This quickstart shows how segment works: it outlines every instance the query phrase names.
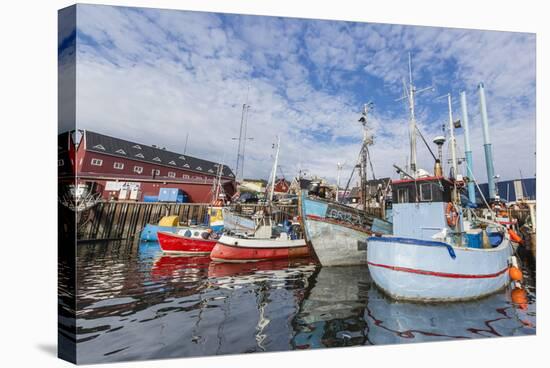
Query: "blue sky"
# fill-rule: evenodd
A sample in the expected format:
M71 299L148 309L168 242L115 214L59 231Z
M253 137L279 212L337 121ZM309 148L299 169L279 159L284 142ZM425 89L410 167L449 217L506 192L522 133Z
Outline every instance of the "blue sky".
M401 78L407 77L407 53L412 53L415 84L419 87L434 86L436 90L419 95L417 101L417 121L428 140L441 133L441 125L447 122L447 100L436 98L450 92L454 99L454 117L460 119L459 91L467 91L475 174L481 182L486 178L478 104L477 83L485 82L496 171L503 178L530 177L535 174L535 38L534 34L287 18L87 5L78 5L76 39L77 123L78 127L148 144L156 144L181 152L189 133L188 154L235 165L237 145L231 138L238 136L241 112L249 84L249 135L255 139L247 145L245 177L268 177L272 161L272 143L281 135L281 169L288 179L301 170L334 180L337 162L346 163L342 176L347 177L360 149L361 129L357 122L363 104L371 100L375 106L371 119L375 143L371 150L376 176L395 176L392 164L404 165L408 154L407 111L403 102L395 102L403 94ZM63 66L63 54L70 51L74 29L60 26L60 70ZM418 165L431 171L433 165L426 148L418 142ZM456 136L463 156L462 130Z

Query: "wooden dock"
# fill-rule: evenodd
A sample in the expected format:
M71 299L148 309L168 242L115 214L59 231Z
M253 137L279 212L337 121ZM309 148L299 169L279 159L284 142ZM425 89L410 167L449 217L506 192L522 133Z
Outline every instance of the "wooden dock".
M149 223L156 225L163 216L178 215L181 223L204 223L207 215L209 204L187 203L157 203L135 202L107 201L98 203L93 207L77 214L77 240L83 242L96 241L119 240L137 238L145 225ZM281 205L276 207L272 218L277 222L297 215L297 205ZM238 213L253 214L264 206L244 204L234 208Z

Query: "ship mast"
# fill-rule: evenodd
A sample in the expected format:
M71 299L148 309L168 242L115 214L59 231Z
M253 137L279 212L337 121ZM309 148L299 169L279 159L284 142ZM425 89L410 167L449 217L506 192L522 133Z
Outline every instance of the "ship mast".
M459 197L456 185L456 181L458 173L457 153L456 138L454 132L454 124L452 108L452 96L450 92L437 98L438 99L447 98L448 108L449 130L449 145L451 156L450 165L451 163L451 168L449 176L455 182L452 196L452 200L455 204L459 202Z
M276 152L274 164L272 170L270 182L271 180L271 184L269 200L270 204L272 203L273 199L275 183L276 178L276 174L278 163L279 152L280 144L280 138L278 135L277 139L276 148Z
M218 164L218 170L215 181L215 195L214 197L216 202L218 200L221 193L221 178L223 171L224 165L222 164Z
M247 90L246 98L246 102L242 106L242 110L240 126L239 137L237 138L231 138L234 140L238 140L238 146L236 166L235 170L236 178L235 178L237 182L241 182L244 178L244 157L246 145L246 140L251 140L254 138L247 138L247 132L248 114L251 106L248 104L250 85L248 85Z
M415 98L416 94L433 89L433 87L429 87L417 90L413 83L412 72L412 63L411 54L409 51L408 57L409 79L408 87L403 78L403 97L397 100L398 101L406 99L408 103L409 117L409 128L410 150L410 171L413 177L417 178L417 166L416 143L416 133L417 127L415 115Z
M373 138L369 131L367 118L369 111L373 108L373 104L374 103L370 102L366 104L365 103L361 117L358 121L362 124L363 130L363 135L362 146L360 154L360 162L359 166L360 170L360 176L361 194L363 205L363 210L366 212L368 206L367 199L367 167L369 156L368 146L373 144Z
M449 120L450 134L450 139L449 139L451 154L451 176L453 180L454 185L453 186L453 196L452 200L455 204L459 202L459 198L457 189L456 184L457 172L458 174L457 168L456 145L456 139L454 133L454 125L452 113L452 100L451 93L447 93L448 107Z
M414 103L415 89L412 79L412 74L411 55L409 52L408 56L409 76L409 85L408 92L410 121L409 124L410 148L410 157L411 161L410 166L410 170L416 178L417 163L416 152L416 131L415 108L415 101Z
M451 158L452 178L456 180L457 172L457 166L456 145L456 141L454 133L454 125L452 111L452 98L450 93L447 94L448 104L449 123L450 131L450 142Z

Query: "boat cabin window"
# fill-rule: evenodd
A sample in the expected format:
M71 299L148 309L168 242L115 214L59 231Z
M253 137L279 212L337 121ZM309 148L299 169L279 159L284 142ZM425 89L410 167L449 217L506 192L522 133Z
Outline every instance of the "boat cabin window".
M397 190L398 202L399 203L405 203L409 202L408 195L408 188L400 188Z
M423 183L421 184L420 185L420 201L432 201L432 183Z
M435 202L449 202L451 199L452 183L446 179L434 177L435 178L422 178L415 181L411 180L398 180L392 184L392 200L394 204L399 203Z

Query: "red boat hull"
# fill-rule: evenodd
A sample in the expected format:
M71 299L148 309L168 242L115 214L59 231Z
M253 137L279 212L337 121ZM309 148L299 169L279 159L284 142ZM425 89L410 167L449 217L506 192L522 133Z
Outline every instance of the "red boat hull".
M207 254L210 253L216 244L217 240L192 238L183 236L176 234L158 231L158 236L159 244L162 251L166 253L203 253Z
M210 258L215 261L222 262L246 262L283 259L307 257L309 254L309 250L307 246L279 248L255 248L232 246L220 243L217 243L210 254Z

